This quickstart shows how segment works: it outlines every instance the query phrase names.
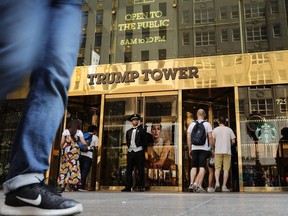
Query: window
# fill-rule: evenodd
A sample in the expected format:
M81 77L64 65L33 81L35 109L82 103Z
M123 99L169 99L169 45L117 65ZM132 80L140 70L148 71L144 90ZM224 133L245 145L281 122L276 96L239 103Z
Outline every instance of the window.
M95 36L95 46L101 46L102 40L102 34L100 33L96 33Z
M132 52L124 52L124 62L132 62Z
M142 39L145 39L150 37L150 29L148 28L143 28L142 31Z
M145 5L141 6L143 7L143 13L146 13L150 12L150 5Z
M163 12L162 13L162 16L167 16L167 3L160 3L159 6L159 11Z
M190 36L189 32L184 32L183 35L182 45L186 46L184 45L190 45Z
M83 11L82 20L82 26L86 26L88 23L88 13L86 10L84 13Z
M215 43L215 32L213 31L209 31L211 32L196 32L196 46L214 45Z
M133 6L127 6L126 9L126 14L131 14L135 11L134 10Z
M96 13L96 24L101 25L103 24L103 10L97 10Z
M271 4L271 14L278 14L279 12L278 2L276 1L272 1Z
M145 51L141 51L141 61L149 61L149 50L143 50Z
M159 51L158 49L158 54L159 60L165 60L166 58L166 49L160 49Z
M259 113L263 115L273 115L274 112L273 107L273 100L271 99L251 99L251 112L257 111Z
M247 30L247 41L260 41L267 40L267 31L266 26L261 26L257 27L248 27Z
M226 30L222 30L221 35L221 42L227 42L228 40L228 31Z
M221 7L220 12L220 19L223 19L221 20L226 19L228 18L227 9L226 7Z
M195 10L195 23L209 23L214 22L214 10L212 9L204 9L202 10Z
M240 41L240 29L233 29L233 35L232 40L235 41Z
M239 114L245 114L245 107L244 102L246 101L242 100L239 100Z
M279 38L281 35L280 28L281 30L280 25L281 24L275 24L273 27L273 37L275 38Z
M125 39L127 40L131 40L133 37L133 31L131 30L127 30L125 33Z
M265 15L265 4L263 3L253 3L251 4L245 4L244 8L245 18L251 18L264 17Z
M231 18L234 19L238 19L239 17L239 10L238 6L232 6L231 11Z
M163 27L159 27L159 35L162 39L164 36L167 40L167 27L165 26L161 26Z
M189 10L184 10L182 14L182 22L189 22L190 18L190 14Z

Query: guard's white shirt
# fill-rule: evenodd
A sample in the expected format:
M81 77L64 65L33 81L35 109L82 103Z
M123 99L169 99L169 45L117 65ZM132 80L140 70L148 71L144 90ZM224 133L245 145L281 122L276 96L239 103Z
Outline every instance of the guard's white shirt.
M132 131L131 140L130 147L128 148L128 152L133 152L131 151L137 152L143 150L142 146L137 147L135 143L136 133L137 127L135 127L135 129L134 127Z

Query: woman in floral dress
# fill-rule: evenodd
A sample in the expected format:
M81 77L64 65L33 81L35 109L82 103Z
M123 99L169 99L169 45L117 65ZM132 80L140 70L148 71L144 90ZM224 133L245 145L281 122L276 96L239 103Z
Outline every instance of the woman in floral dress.
M81 183L80 162L79 164L80 149L77 143L79 139L83 144L87 146L87 144L84 139L82 131L78 129L79 127L79 120L72 120L68 128L62 134L61 143L62 153L60 170L58 180L58 184L63 192L65 189L66 191L77 190L77 188Z

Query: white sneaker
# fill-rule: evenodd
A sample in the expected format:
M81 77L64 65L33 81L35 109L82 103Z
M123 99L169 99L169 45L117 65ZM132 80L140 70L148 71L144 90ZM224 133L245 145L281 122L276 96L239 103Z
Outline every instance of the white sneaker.
M230 191L226 186L222 186L222 192L230 192Z
M206 192L203 188L199 186L197 189L196 193L206 193Z
M189 191L192 192L196 192L198 187L198 183L197 182L193 182L195 183L189 185Z
M214 193L215 191L216 190L212 187L208 187L207 190L208 193Z

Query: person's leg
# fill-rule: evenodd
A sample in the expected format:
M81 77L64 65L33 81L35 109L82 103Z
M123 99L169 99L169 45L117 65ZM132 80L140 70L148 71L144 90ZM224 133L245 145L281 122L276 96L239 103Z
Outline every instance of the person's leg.
M216 186L220 186L220 182L219 181L220 177L220 173L222 165L222 155L220 154L215 154L214 162L215 164L215 176Z
M199 187L202 187L202 184L205 176L207 163L207 154L208 152L203 150L199 150L199 172L198 176L199 182L198 181Z
M197 150L193 150L192 153L192 167L190 171L190 185L191 185L195 182L196 174L197 176L197 182L198 184L198 179L197 170L199 166L199 155Z
M138 151L140 152L136 152L137 157L136 162L136 167L138 171L139 178L139 182L138 183L140 184L138 184L140 188L140 191L144 191L145 185L145 175L144 168L145 158L144 151Z
M208 180L208 187L210 188L214 188L214 168L212 168L208 166L209 175Z
M231 165L231 155L225 154L223 157L223 168L224 172L223 177L223 182L222 189L226 190L227 189L226 185L229 177L229 172Z
M42 41L45 41L45 35L42 34L45 30L47 19L47 5L50 4L49 1L21 0L23 1L0 0L0 29L2 30L0 36L0 72L0 99L5 98L6 94L17 88L21 84L31 71L39 63L39 59L37 57L43 46Z
M46 46L42 51L43 57L39 67L32 71L30 82L30 92L28 96L21 120L18 127L11 153L10 166L8 174L8 180L4 184L5 193L16 189L21 186L38 182L44 178L43 174L49 167L48 158L55 135L61 121L67 101L67 92L69 85L72 72L76 62L80 39L81 27L81 0L68 1L62 0L57 1L51 1L49 7L45 9L50 12L48 19L50 19L46 26L45 33L47 35Z
M133 178L132 174L134 166L134 154L136 153L132 152L128 152L127 157L127 162L126 179L126 185L124 190L124 192L126 188L126 192L127 191L131 190L133 183Z
M92 163L92 159L86 156L80 156L80 158L83 158L80 160L80 164L81 166L81 161L82 159L82 167L80 167L81 171L81 188L83 188L84 189L86 185L87 176L88 176Z

